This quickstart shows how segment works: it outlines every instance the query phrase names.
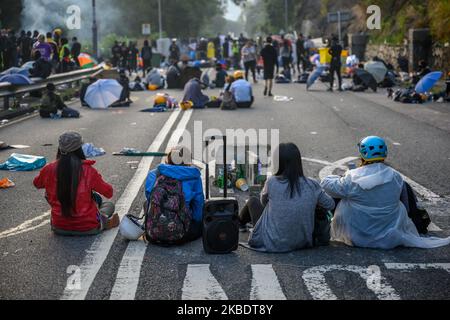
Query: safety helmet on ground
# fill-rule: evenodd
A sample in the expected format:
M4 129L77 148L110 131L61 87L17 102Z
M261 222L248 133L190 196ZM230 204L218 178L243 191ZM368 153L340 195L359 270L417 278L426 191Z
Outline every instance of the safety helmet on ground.
M150 84L148 87L149 90L151 91L155 91L159 89L159 86L158 85Z
M158 105L167 104L167 97L163 94L160 94L156 95L154 102L155 105Z
M139 219L131 215L126 215L122 220L120 225L120 229L119 229L122 236L128 240L132 241L136 241L140 239L144 234L145 233L145 229L143 225L139 222Z
M360 154L363 160L370 162L377 161L383 161L387 158L388 154L388 148L386 142L382 138L375 136L370 136L363 139L358 145Z
M194 105L192 101L184 101L180 103L180 108L184 111L186 111L192 109Z
M244 72L240 70L238 70L234 72L234 77L236 80L239 79L243 79L244 77Z

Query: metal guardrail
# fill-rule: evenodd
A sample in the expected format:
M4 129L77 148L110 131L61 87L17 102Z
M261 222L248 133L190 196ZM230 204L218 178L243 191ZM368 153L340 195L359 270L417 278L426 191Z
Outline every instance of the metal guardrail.
M38 90L46 89L47 84L52 83L56 86L65 84L86 79L92 76L97 76L101 74L104 70L103 66L98 66L93 68L87 69L78 70L66 73L53 75L45 79L41 79L35 80L33 84L29 85L13 85L6 82L0 83L0 98L4 98L4 108L5 110L9 109L9 101L10 97L20 94L26 93Z

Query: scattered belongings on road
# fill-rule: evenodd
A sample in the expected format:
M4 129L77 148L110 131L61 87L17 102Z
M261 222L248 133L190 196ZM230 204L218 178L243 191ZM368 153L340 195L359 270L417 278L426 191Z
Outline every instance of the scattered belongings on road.
M286 96L274 96L274 101L277 102L289 102L294 101L294 98Z
M24 149L29 148L29 146L23 145L9 145L6 143L2 141L0 141L0 151L4 150L15 149Z
M0 179L0 189L5 189L10 188L15 186L15 183L11 181L11 180L7 178L2 178L4 179Z
M102 156L106 154L105 150L103 148L99 148L95 147L92 143L85 143L82 148L83 150L84 155L85 153L86 158L92 158Z
M0 165L0 170L15 171L31 171L35 170L40 169L45 166L47 162L45 157L39 156L19 154L14 153L10 156L6 162Z
M139 150L132 148L125 148L118 152L113 153L114 156L120 156L139 157L166 157L167 155L166 153L154 152L143 152Z

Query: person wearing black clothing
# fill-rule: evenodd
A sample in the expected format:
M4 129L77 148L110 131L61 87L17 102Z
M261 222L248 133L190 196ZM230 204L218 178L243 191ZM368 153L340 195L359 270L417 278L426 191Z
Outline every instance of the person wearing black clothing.
M272 38L268 36L266 46L262 50L260 54L263 59L264 63L264 74L265 86L264 95L272 96L273 81L275 74L275 66L277 69L277 73L279 68L277 51L272 44Z
M81 105L84 107L89 107L89 106L85 101L85 97L89 86L97 81L97 78L93 77L90 77L88 82L87 83L83 83L80 90L80 97Z
M121 48L118 42L119 41L115 41L114 45L111 50L112 59L112 63L113 67L117 67L119 65L121 58Z
M23 64L30 61L31 60L32 44L32 40L31 35L32 35L30 31L28 31L25 36L21 39L20 48L21 55L22 59L22 64Z
M148 70L152 68L152 60L153 54L151 46L150 47L149 42L150 41L146 40L144 41L144 45L141 51L141 55L143 62L143 74L144 78L146 74L146 70Z
M178 62L180 59L180 49L178 45L177 44L177 40L173 38L171 46L169 48L170 55L169 56L169 63L173 64Z
M124 69L126 69L128 64L128 54L130 49L127 46L125 42L123 42L121 46L121 60L120 67Z
M303 34L300 34L296 42L297 56L297 69L300 75L300 65L301 63L303 72L305 72L307 67L306 60L306 54L305 45L304 47L305 42Z
M73 37L72 41L71 54L77 66L80 67L80 63L78 59L78 58L81 53L81 45L76 37Z
M34 53L34 62L33 66L29 71L30 78L40 78L45 79L49 77L51 75L52 71L52 67L51 63L42 58L41 55L40 51L36 50Z
M33 45L37 42L40 34L40 32L36 30L33 32L32 41Z
M332 58L330 66L330 88L327 90L333 92L334 80L334 74L336 73L338 77L339 83L339 91L342 91L342 81L341 68L342 66L341 57L343 49L341 45L339 43L337 38L333 38L329 52Z
M14 31L11 30L8 35L7 44L6 54L7 56L7 65L5 62L5 69L18 66L18 49L17 38L15 35Z
M137 60L139 52L139 51L134 43L130 43L130 47L128 57L128 69L130 74L133 72L137 72Z
M0 34L0 70L5 70L5 66L4 65L6 57L7 38L3 31Z

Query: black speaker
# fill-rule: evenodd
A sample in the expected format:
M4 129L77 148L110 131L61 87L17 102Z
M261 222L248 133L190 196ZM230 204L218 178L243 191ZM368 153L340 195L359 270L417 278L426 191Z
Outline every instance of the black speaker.
M224 183L224 198L209 199L210 192L209 169L208 161L206 161L206 201L204 206L203 219L203 243L205 252L209 254L228 254L238 249L239 241L239 205L237 200L232 198L227 198L227 182ZM222 137L224 141L224 177L228 176L226 161L226 137ZM206 146L207 148L210 140L206 140Z
M203 243L205 252L209 254L227 254L237 250L239 242L239 220L238 216L239 212L239 206L237 200L233 199L224 199L213 199L206 201L204 209L203 232Z

